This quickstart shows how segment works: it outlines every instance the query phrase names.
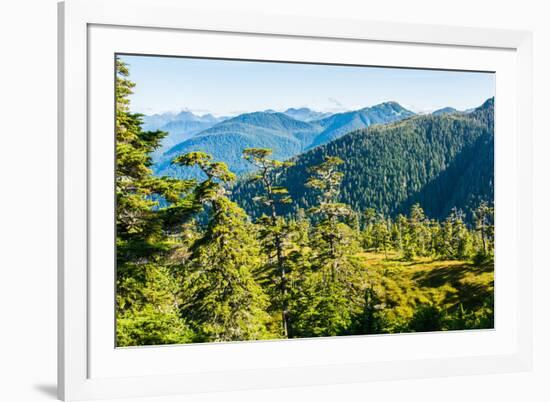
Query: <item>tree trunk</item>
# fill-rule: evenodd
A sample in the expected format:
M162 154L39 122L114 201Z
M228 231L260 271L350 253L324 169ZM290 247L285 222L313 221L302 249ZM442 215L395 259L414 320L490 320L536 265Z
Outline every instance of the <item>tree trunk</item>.
M289 329L290 327L289 323L287 293L287 281L285 268L281 235L278 233L275 234L275 241L277 264L281 282L282 312L282 317L283 336L290 338L291 336ZM272 199L271 206L272 227L275 228L277 223L277 215L275 205L271 193L271 189L269 189L270 198Z
M288 305L287 296L287 283L286 272L284 264L284 259L280 234L275 234L275 241L277 257L277 262L281 283L282 309L282 313L283 335L288 338L291 336L289 329Z
M487 248L485 236L485 223L484 221L482 222L481 233L483 246L484 254L487 254Z

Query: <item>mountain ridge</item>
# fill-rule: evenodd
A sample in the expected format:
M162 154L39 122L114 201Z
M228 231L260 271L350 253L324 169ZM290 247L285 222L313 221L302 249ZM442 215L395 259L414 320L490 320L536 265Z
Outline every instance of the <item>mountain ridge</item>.
M145 131L154 131L158 130L167 132L167 136L162 139L160 147L153 154L153 158L156 162L165 151L177 144L210 127L224 120L226 118L217 118L211 114L198 115L186 110L176 113L168 112L150 115L144 115L142 118L143 122L142 129Z
M433 115L437 115L453 113L460 113L460 111L452 107L443 107L432 112L431 114Z
M301 207L305 210L316 204L316 195L303 184L309 173L309 168L322 162L325 156L337 156L345 162L340 167L344 175L341 187L341 200L359 212L371 207L389 216L407 212L414 203L419 202L431 218L444 219L455 206L467 212L469 220L475 204L481 200L492 201L494 194L494 131L494 100L490 98L469 114L420 115L384 125L374 125L351 132L335 140L291 158L295 165L284 170L278 185L287 187L294 202L292 207L283 207L283 214L296 214ZM254 218L264 212L253 199L260 192L259 185L241 180L233 187L233 198Z
M286 109L283 113L297 120L301 120L307 122L317 120L328 117L335 113L316 111L306 107L302 107L298 108L290 108Z
M295 119L282 112L254 112L242 114L225 120L197 133L166 150L156 161L153 170L159 176L166 175L182 178L197 177L194 171L171 165L171 160L179 154L200 150L212 154L215 159L227 163L230 170L239 175L250 171L253 167L241 158L244 148L259 147L271 148L275 158L284 160L333 140L351 131L374 124L391 122L414 116L414 113L404 108L395 102L385 102L380 104L353 111L333 114L322 119L307 122Z

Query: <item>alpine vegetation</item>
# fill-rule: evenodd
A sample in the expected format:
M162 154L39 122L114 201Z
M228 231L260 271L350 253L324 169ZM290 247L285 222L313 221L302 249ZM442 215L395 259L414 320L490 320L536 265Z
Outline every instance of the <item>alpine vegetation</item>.
M116 345L127 346L239 341L494 328L494 98L490 98L467 113L448 107L429 114L417 114L392 101L346 111L316 111L302 106L219 117L187 111L146 116L132 111L130 102L137 85L130 79L130 65L116 58Z

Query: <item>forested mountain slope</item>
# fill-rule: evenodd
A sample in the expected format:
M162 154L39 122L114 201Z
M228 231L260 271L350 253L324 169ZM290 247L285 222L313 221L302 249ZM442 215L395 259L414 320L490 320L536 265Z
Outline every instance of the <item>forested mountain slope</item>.
M409 117L414 114L394 102L388 102L355 111L335 114L319 120L305 121L290 117L289 113L265 112L258 112L243 114L217 124L183 141L169 149L159 158L153 169L156 175L160 176L164 175L181 178L190 177L198 177L198 171L190 171L171 165L174 157L188 152L201 151L211 154L215 159L226 163L231 171L239 175L251 170L252 166L242 159L242 150L253 147L272 149L274 157L281 160L286 160L307 150L335 139L351 131L377 123L387 123ZM295 110L290 109L295 116L304 117L304 110L297 114Z
M413 203L420 202L429 217L440 219L445 218L454 206L468 212L481 200L493 201L494 174L493 170L494 156L494 102L491 98L470 114L449 114L416 116L393 124L376 125L353 132L294 158L295 165L289 168L281 175L279 185L287 187L294 202L287 207L286 213L294 213L300 208L306 209L316 204L316 194L304 185L309 173L309 168L322 162L325 156L337 156L345 162L338 169L343 173L341 192L341 202L351 205L354 210L363 211L367 208L373 208L391 217L408 210ZM243 179L233 189L233 197L252 216L257 216L263 212L253 198L258 194L258 184L250 183Z
M201 151L209 153L217 160L227 163L232 172L239 174L249 170L251 166L242 159L242 151L247 148L254 147L263 147L273 149L276 157L280 159L287 159L299 153L303 150L302 142L307 138L314 136L319 130L319 128L306 122L296 120L281 113L257 112L241 115L225 121L195 135L191 138L178 144L167 151L162 157L159 163L154 166L154 170L157 175L164 175L176 177L193 177L196 172L176 166L171 163L176 156L196 151Z
M316 122L323 128L323 131L315 138L313 142L305 147L308 149L324 144L336 139L349 132L368 127L373 124L383 124L398 121L413 116L414 113L404 108L396 102L386 102L375 106L364 108L360 110L336 114Z
M165 112L160 114L146 115L143 116L143 129L146 131L153 131L160 130L168 133L161 141L161 146L153 152L153 157L156 161L162 154L175 145L191 137L196 134L217 124L225 120L225 117L216 117L210 114L206 114L201 116L195 114L189 111L182 111L178 113Z
M239 178L208 152L179 153L172 161L183 169L201 169L203 180L181 180L153 175L151 154L158 148L166 133L142 130L142 115L131 112L130 96L135 85L129 78L129 66L116 56L115 125L116 166L115 179L116 280L115 305L117 347L195 343L255 341L262 340L494 328L494 209L490 198L476 205L474 225L469 226L455 209L442 220L428 220L421 204L414 204L406 214L388 218L365 206L392 213L419 199L438 210L463 205L471 199L492 191L493 100L467 116L461 113L418 117L349 134L294 158L297 165L272 159L272 149L250 148L237 158L257 167L253 179L263 187L258 191ZM295 142L312 126L283 116L248 115L224 125L232 135L234 128L256 127L250 137ZM251 204L269 206L269 215L255 220L230 198L233 184L241 180L234 193L257 216L259 212ZM211 143L223 152L231 147L214 141L232 137L222 133ZM294 217L284 216L282 208L298 211ZM280 182L286 182L295 200L290 199L288 190ZM305 213L297 209L310 206Z

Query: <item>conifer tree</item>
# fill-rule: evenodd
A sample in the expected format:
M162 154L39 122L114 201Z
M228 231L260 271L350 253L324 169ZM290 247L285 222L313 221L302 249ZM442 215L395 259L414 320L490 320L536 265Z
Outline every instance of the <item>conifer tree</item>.
M286 259L287 250L291 244L292 231L290 226L286 220L278 215L277 206L291 203L291 199L286 188L277 185L278 178L286 167L292 166L292 162L283 162L269 158L273 150L262 148L248 148L243 151L243 158L255 166L257 170L250 180L259 182L263 189L263 194L256 196L253 200L268 208L269 217L263 216L258 220L263 247L269 257L269 263L265 273L271 277L271 281L276 290L271 289L273 306L281 312L282 333L284 337L292 337L292 331L289 318L288 303L289 292L288 283L289 268Z
M211 156L202 152L192 152L175 158L174 163L187 167L198 166L207 177L195 190L195 198L207 208L209 217L204 234L190 248L190 257L184 273L186 277L182 313L186 317L194 324L199 334L199 338L204 341L227 341L261 339L270 338L266 325L269 318L265 310L269 301L261 287L256 283L253 274L258 268L260 263L259 246L254 236L254 232L243 210L236 204L228 199L225 185L235 179L235 175L229 171L226 164L221 162L213 162Z
M409 229L414 249L414 255L425 256L429 254L430 236L428 225L428 219L419 203L412 205L409 217Z
M167 227L183 222L196 208L190 196L194 181L152 177L150 153L157 148L166 133L159 131L142 131L141 115L130 112L129 97L135 84L129 80L128 66L116 59L116 219L117 287L117 342L120 346L186 342L190 341L191 335L185 322L179 318L177 307L177 298L173 289L176 280L165 267L165 257L173 245L167 234ZM161 199L165 201L162 206L157 202Z
M374 243L378 252L383 251L386 259L388 258L388 251L391 246L391 234L390 230L388 226L388 222L382 215L379 220L374 227Z
M494 241L494 208L490 207L486 201L482 201L479 206L474 212L475 224L475 228L479 233L481 237L483 247L482 252L486 255L492 250Z
M403 254L405 248L403 238L406 230L407 220L405 216L401 214L399 214L394 221L392 232L392 242L394 249L401 251Z
M374 228L376 223L377 211L373 208L367 208L363 213L365 225L362 235L362 245L367 251L375 246L374 242Z
M451 213L442 225L440 234L441 238L439 241L440 245L440 255L446 258L455 259L469 259L472 255L472 237L464 221L464 215L461 210L453 207Z
M339 187L344 175L336 169L344 162L339 157L326 157L324 162L310 169L311 177L307 180L306 185L311 188L317 190L319 205L310 209L310 212L318 217L319 221L316 227L320 240L324 242L328 245L326 252L326 258L332 261L334 269L337 269L338 264L342 256L343 247L340 244L346 240L339 224L341 219L352 215L352 210L348 205L337 202L340 191Z
M371 285L364 290L364 307L360 314L355 319L357 323L354 323L353 332L355 334L378 334L384 332L384 319L382 315L381 308L384 305L373 285Z
M316 216L317 222L313 229L311 245L314 253L314 259L311 273L304 278L301 285L300 303L296 305L296 314L295 330L301 336L321 336L336 335L344 332L351 327L353 317L361 311L361 292L364 285L358 272L358 267L353 264L349 257L358 249L354 231L341 220L350 216L352 212L348 205L337 202L339 195L339 186L343 175L336 169L343 161L336 157L326 157L324 162L310 169L311 175L307 182L308 186L318 191L319 205L310 209L310 213Z
M128 66L116 59L116 341L118 346L150 345L195 342L230 341L408 331L421 331L493 327L493 281L491 267L494 250L494 207L484 200L473 212L471 199L491 199L485 188L476 189L464 205L466 191L460 191L444 204L429 195L442 193L448 183L462 183L460 167L448 166L449 150L459 155L470 151L487 132L485 126L492 125L492 112L441 118L415 118L405 123L372 129L360 135L350 134L295 159L297 164L272 159L272 150L263 148L244 149L243 158L254 166L255 172L235 186L236 177L223 162L217 162L206 152L191 152L174 158L173 164L198 170L207 178L200 182L153 176L151 156L167 133L142 130L142 116L131 112L129 101L134 85L129 79ZM421 259L422 269L413 269L397 261L382 261L378 254L383 252L387 260L391 249L400 252L405 260L426 257L460 260L451 264ZM230 199L243 183L252 190L240 192L240 205ZM365 148L385 158L364 158L365 154L350 151ZM454 207L443 222L428 217L442 218L456 201L469 215ZM462 263L472 258L480 276L473 278L468 271L473 265ZM430 144L440 132L444 134L433 150ZM407 157L389 158L397 148ZM388 160L390 165L372 164L372 160ZM367 183L362 180L365 171L372 172ZM254 224L239 205L250 210ZM423 147L410 146L411 137ZM305 172L311 173L302 190ZM397 214L410 206L408 215ZM345 163L341 158L325 155L346 155ZM446 155L441 160L431 156Z

